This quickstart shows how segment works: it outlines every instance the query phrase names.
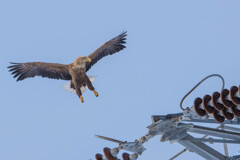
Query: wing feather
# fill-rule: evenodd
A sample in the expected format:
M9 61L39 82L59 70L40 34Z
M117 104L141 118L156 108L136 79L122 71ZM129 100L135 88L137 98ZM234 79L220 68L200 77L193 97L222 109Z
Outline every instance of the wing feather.
M89 55L89 59L90 57L92 61L87 63L86 66L86 71L88 71L91 67L92 66L96 63L102 58L108 55L111 55L125 48L124 43L125 45L126 36L127 36L126 32L127 31L121 33L121 34L114 38L110 40L103 45L95 51Z
M13 78L17 78L17 81L23 80L27 78L38 76L46 77L49 78L54 79L71 80L72 78L69 72L69 65L60 64L56 63L49 63L37 62L19 63L10 63L13 64L8 67L10 72L12 72Z

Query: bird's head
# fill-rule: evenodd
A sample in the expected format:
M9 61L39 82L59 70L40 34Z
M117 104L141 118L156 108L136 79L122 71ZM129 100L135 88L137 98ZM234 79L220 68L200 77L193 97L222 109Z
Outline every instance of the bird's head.
M74 60L80 63L85 62L86 63L87 62L91 62L91 58L84 56L80 56L78 57L76 58L78 59Z
M78 57L77 57L73 64L74 64L74 66L82 68L83 67L85 67L85 65L87 62L91 62L91 58L84 56L80 56Z

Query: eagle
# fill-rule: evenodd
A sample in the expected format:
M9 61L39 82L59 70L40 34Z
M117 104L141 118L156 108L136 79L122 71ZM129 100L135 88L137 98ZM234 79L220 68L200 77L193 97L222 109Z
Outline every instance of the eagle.
M16 63L10 62L12 65L8 66L9 70L13 76L13 78L17 78L17 81L21 81L27 78L32 78L36 76L40 76L45 78L66 80L70 81L69 84L69 88L73 90L77 94L83 104L84 100L82 96L83 88L87 88L94 92L96 97L98 97L98 93L95 89L92 84L94 77L88 77L86 73L95 64L101 59L106 56L111 55L120 51L127 47L124 45L126 42L126 35L127 37L126 30L119 35L112 39L108 41L88 56L81 56L77 57L73 63L69 64L50 63L40 62L36 62Z

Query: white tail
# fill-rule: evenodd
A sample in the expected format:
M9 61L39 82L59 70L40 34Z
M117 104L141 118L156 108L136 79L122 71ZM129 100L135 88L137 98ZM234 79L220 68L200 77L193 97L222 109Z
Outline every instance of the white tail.
M75 89L71 88L70 86L71 82L69 82L63 86L64 89L71 93L72 93L72 92L76 94L76 93ZM86 91L88 88L87 86L83 87L83 85L80 89L82 93ZM97 76L88 76L88 77L92 83L93 81L94 83L94 81L96 77Z

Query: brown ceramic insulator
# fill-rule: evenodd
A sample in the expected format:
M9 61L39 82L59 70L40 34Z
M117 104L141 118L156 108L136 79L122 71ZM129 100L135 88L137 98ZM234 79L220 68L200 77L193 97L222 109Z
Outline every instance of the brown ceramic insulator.
M220 93L218 92L214 92L212 95L212 102L214 106L215 109L221 111L219 110L223 110L224 109L224 105L216 101L219 99L220 95Z
M222 111L219 111L215 110L213 114L213 116L217 122L221 123L224 122L225 119L226 118L218 113Z
M203 102L202 100L203 104L203 105L206 111L210 114L212 114L215 110L215 108L213 106L209 105L209 103L211 100L211 96L209 95L205 95L203 98Z
M227 108L224 108L222 111L222 113L226 119L231 120L234 118L234 114L231 112L227 111Z
M123 153L122 156L123 160L130 160L129 155L128 153Z
M240 84L239 87L238 92L240 96Z
M102 157L102 155L100 154L96 154L95 156L96 160L103 160Z
M240 109L238 109L238 108L235 104L231 109L233 113L236 117L240 117Z
M206 115L206 111L204 109L200 108L200 106L202 103L202 99L198 97L198 98L195 99L194 104L194 108L196 113L200 116L205 116Z
M226 99L226 98L229 94L229 90L227 89L223 89L220 96L222 102L225 107L229 108L233 107L233 105L232 101Z
M112 156L110 152L110 149L106 147L106 148L103 149L104 154L107 159L108 160L117 160L117 158Z
M239 105L240 103L240 98L235 96L235 95L238 91L239 90L237 86L233 86L232 88L231 86L230 92L230 96L232 101L235 105Z

